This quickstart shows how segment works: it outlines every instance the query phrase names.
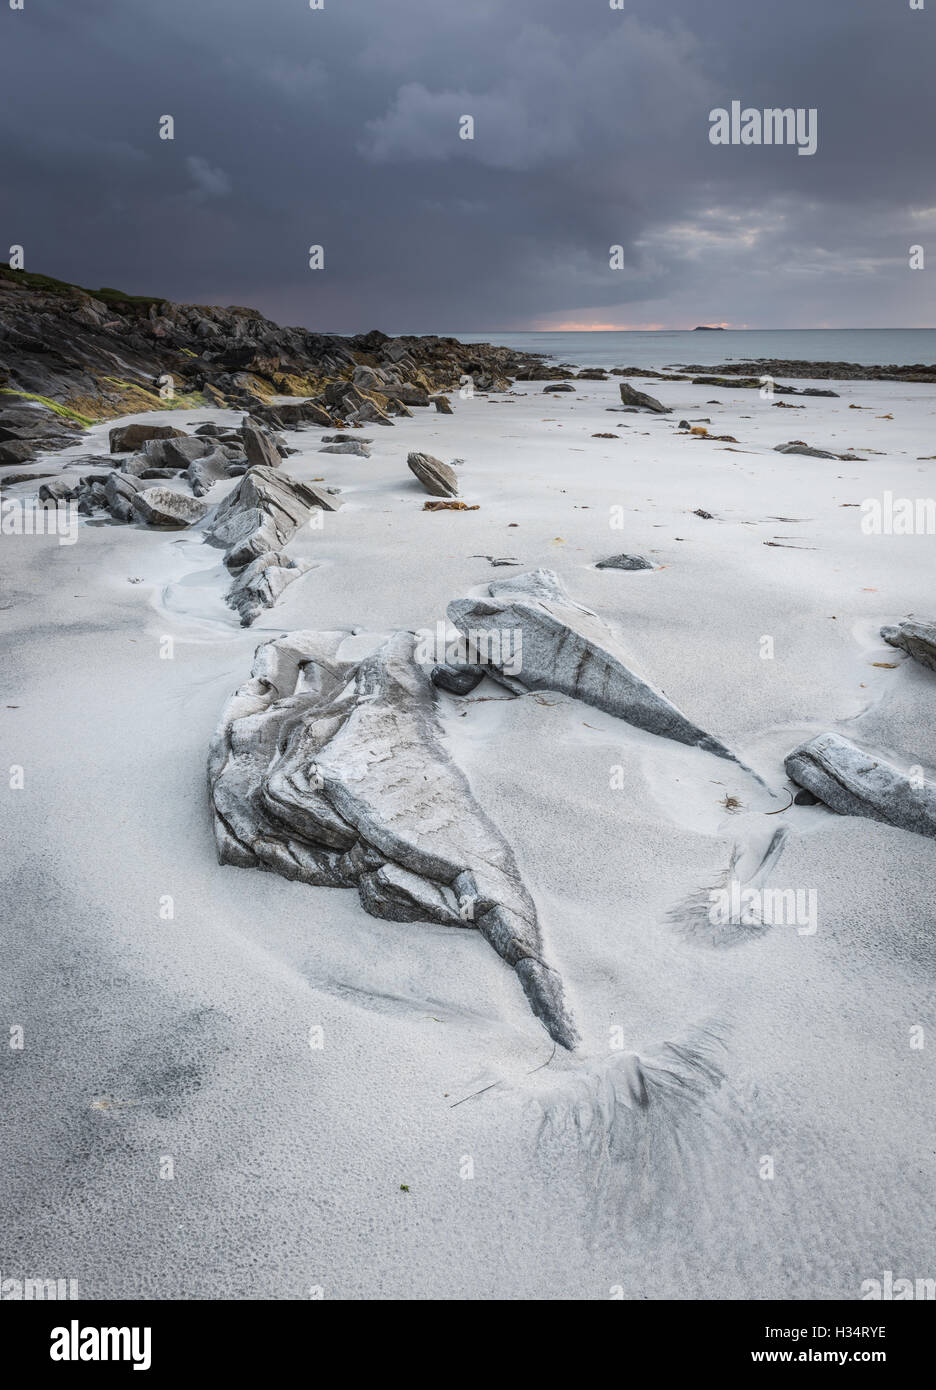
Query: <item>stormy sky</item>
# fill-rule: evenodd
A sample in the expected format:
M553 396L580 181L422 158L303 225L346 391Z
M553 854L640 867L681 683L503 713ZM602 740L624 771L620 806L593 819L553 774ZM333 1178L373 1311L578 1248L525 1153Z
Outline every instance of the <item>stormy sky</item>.
M304 0L26 0L21 11L0 0L0 91L5 129L0 151L0 250L22 243L28 269L81 283L198 302L252 304L280 322L329 331L460 332L563 327L683 327L717 322L735 327L932 326L936 272L936 0L917 11L896 0L624 0L617 10L606 0L328 0L316 11ZM818 108L819 150L806 158L790 147L711 145L708 113L737 99L745 106ZM928 270L909 270L909 246L924 245ZM325 247L325 269L308 269L312 244ZM459 139L461 116L474 117L475 139ZM163 115L174 117L175 139L158 138ZM611 245L623 246L623 269L609 268Z

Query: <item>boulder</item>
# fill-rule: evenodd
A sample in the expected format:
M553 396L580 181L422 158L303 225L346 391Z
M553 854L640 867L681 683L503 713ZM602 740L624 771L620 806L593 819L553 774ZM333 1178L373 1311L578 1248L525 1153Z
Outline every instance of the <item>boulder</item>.
M126 523L130 522L134 519L133 500L137 493L143 490L142 483L134 477L115 471L107 479L104 485L105 504L113 519Z
M637 390L625 382L620 382L619 389L622 403L624 406L647 410L661 414L672 413L671 408L665 407L655 398L646 393Z
M183 529L199 521L206 515L208 509L204 503L164 487L153 487L134 493L131 504L135 519L148 526L154 527Z
M440 394L432 397L432 402L435 406L437 413L448 414L453 414L451 403L449 397L443 394Z
M794 749L785 760L786 771L792 781L811 793L832 810L840 814L867 817L923 836L936 837L936 784L921 778L911 778L891 763L861 749L836 733L825 733Z
M211 543L226 548L225 564L233 571L242 569L267 552L280 550L307 520L313 507L334 512L341 505L335 495L314 485L297 481L279 469L251 467L238 485L219 505L205 535Z
M425 453L415 451L408 454L407 465L417 478L425 490L435 497L452 498L458 496L458 481L454 468Z
M195 497L203 497L215 483L230 476L231 461L227 454L218 449L212 453L191 463L183 476L189 484Z
M279 450L271 437L260 430L249 418L245 418L240 431L248 466L255 467L278 468L281 461Z
M111 453L133 452L139 450L146 441L164 439L180 439L186 437L185 431L169 425L144 424L119 425L109 431L109 445Z
M936 624L911 620L906 620L897 625L883 627L880 633L881 637L892 646L902 649L917 661L931 670L936 671Z
M180 470L187 469L192 461L212 453L216 447L215 441L209 438L193 436L184 436L180 438L157 438L143 442L141 453L147 461L147 467Z
M283 590L291 583L314 566L310 563L293 559L280 552L270 551L260 556L238 574L227 596L227 601L239 614L242 626L249 626L264 609L272 607Z

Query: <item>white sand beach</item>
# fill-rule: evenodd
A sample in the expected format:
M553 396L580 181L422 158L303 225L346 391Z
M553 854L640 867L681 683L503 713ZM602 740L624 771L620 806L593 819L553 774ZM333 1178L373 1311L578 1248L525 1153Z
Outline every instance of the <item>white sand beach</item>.
M289 543L289 554L315 565L248 629L222 601L230 578L203 536L81 518L74 545L53 536L0 534L3 635L2 767L22 767L22 785L4 792L3 903L12 926L2 985L4 1028L23 1027L25 1047L1 1049L8 1099L0 1146L1 1274L75 1278L83 1298L860 1299L863 1280L932 1270L934 1045L914 1046L936 1003L933 842L917 834L791 801L783 757L814 734L836 731L905 768L936 769L936 676L879 638L882 624L935 617L931 535L865 535L862 501L933 495L936 403L929 385L823 381L839 398L760 397L756 390L633 380L673 409L671 416L622 413L615 379L548 394L537 381L371 429L372 457L319 454L319 427L287 434L286 473L341 489L342 507ZM554 1046L509 967L476 932L368 917L355 894L218 864L206 789L206 752L226 700L246 680L258 644L296 629L431 630L452 600L540 566L557 572L571 596L612 624L639 673L752 770L644 731L562 694L513 695L489 678L467 697L436 696L447 742L479 802L512 846L583 1040L575 1055ZM715 938L684 905L722 881L732 859L756 866L778 827L788 832L766 882L815 896L815 931L775 924ZM415 448L456 464L466 511L429 512L406 455ZM107 449L108 421L67 452L39 458L37 474ZM778 454L774 446L795 438L860 461ZM634 573L594 566L619 552L646 556L659 567ZM239 412L199 409L171 421L240 424ZM677 432L682 418L739 441L732 445ZM4 501L35 497L35 484L0 482Z

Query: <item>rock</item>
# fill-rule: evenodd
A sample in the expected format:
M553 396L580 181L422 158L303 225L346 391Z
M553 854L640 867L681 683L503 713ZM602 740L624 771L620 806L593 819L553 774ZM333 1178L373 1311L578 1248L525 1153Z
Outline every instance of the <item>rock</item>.
M197 426L194 431L195 435L209 437L218 438L228 433L226 427L212 422L206 422Z
M792 441L786 444L775 446L775 451L784 454L793 454L824 459L837 459L841 457L833 452L810 447L801 441Z
M658 567L650 560L640 555L619 554L596 563L596 569L614 569L631 571L644 570L653 570Z
M448 414L453 413L449 397L443 394L432 397L432 402L435 406L437 413Z
M373 438L361 436L357 434L338 433L331 435L323 435L321 438L321 444L330 444L353 443L368 445L373 443Z
M213 453L193 461L183 475L197 497L203 497L217 482L230 477L231 459L219 449Z
M625 406L648 410L659 414L672 413L671 408L665 407L655 398L632 387L627 382L620 382L619 388L622 404Z
M425 453L415 451L408 454L407 462L409 467L426 491L435 497L452 498L458 496L458 481L454 468Z
M867 817L928 837L936 837L936 784L921 779L917 782L883 759L862 750L837 734L825 733L793 750L785 760L786 773L795 783L809 791L828 807L839 814Z
M346 454L369 458L372 451L363 442L355 441L345 442L325 445L317 451L329 454Z
M543 957L536 909L505 839L475 801L466 778L447 753L436 716L432 687L413 658L414 635L397 632L360 661L345 661L339 656L345 633L298 632L259 647L250 679L229 701L210 747L208 776L220 862L275 871L290 879L318 886L357 887L362 907L376 917L398 922L426 921L458 928L477 929L516 972L531 1007L556 1042L571 1050L579 1038L564 1001L561 979Z
M142 483L134 477L115 471L107 479L104 485L105 504L113 519L126 523L130 522L134 519L133 502L135 495L142 490Z
M694 510L692 514L703 519L714 519L713 514L703 509L699 508Z
M484 678L485 672L483 668L475 666L469 666L458 668L441 664L433 667L429 678L434 686L460 696L470 693Z
M40 485L38 492L38 497L40 501L74 500L79 496L82 486L81 482L72 477L59 477L50 482L45 482Z
M225 564L233 571L242 569L267 552L280 550L307 520L313 507L335 512L341 504L333 494L311 484L297 481L279 469L255 468L249 469L235 489L220 503L206 532L206 540L227 549Z
M193 460L204 457L215 451L216 445L215 441L204 437L184 436L180 438L158 438L143 442L141 453L147 462L147 467L177 470L186 470Z
M0 444L0 466L11 466L24 463L34 458L36 454L40 449L39 445L30 440L19 440L13 439Z
M295 560L279 552L271 551L260 556L239 573L226 597L228 602L239 614L242 626L249 626L263 610L273 606L279 596L287 586L314 566L310 563Z
M885 626L880 631L881 637L892 646L902 649L917 661L931 670L936 671L936 624L911 620L906 620L895 626Z
M471 511L480 509L479 504L469 505L463 501L447 500L432 500L424 503L422 510L434 512L441 511Z
M596 614L569 598L554 571L541 569L490 583L488 599L458 599L448 605L448 618L465 638L470 657L511 690L551 690L577 698L644 730L737 761L724 745L694 725L662 695L629 669L619 641ZM471 657L481 640L485 648Z
M134 452L140 449L148 440L182 439L186 437L185 431L169 425L147 424L143 423L115 427L109 431L109 445L111 453Z
M145 467L137 476L145 480L160 480L173 479L179 477L179 473L178 469L159 467ZM124 476L134 476L129 473Z
M576 380L597 381L603 381L608 380L608 374L602 369L587 369L579 371L576 376Z
M273 440L259 429L250 419L246 417L241 428L241 435L244 445L244 449L249 467L257 467L278 468L282 459Z
M204 503L164 487L153 487L134 493L131 504L134 517L147 526L179 529L187 527L201 520L206 514L208 509Z
M575 386L565 382L563 383L547 385L543 389L543 393L562 393L575 392Z
M794 797L794 804L798 806L810 806L820 804L818 798L811 792L804 790L800 790Z

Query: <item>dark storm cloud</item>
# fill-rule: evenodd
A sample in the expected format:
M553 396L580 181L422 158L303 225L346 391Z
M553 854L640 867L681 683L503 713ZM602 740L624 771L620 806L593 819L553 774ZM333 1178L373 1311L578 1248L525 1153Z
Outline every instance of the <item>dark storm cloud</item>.
M1 245L24 244L28 267L85 283L209 302L252 303L281 321L321 328L465 331L569 323L926 324L934 317L907 258L911 243L936 244L936 183L932 155L936 7L914 12L905 0L789 0L781 7L738 0L636 0L615 11L606 0L326 0L322 11L296 0L24 0L23 12L0 8L0 69L4 112ZM818 108L819 152L808 158L787 147L715 147L708 142L709 111L734 99L753 107ZM307 269L309 245L325 246L325 271ZM475 118L475 140L459 140L459 117ZM175 140L158 139L162 115L175 118ZM609 269L610 245L623 247L623 270Z

